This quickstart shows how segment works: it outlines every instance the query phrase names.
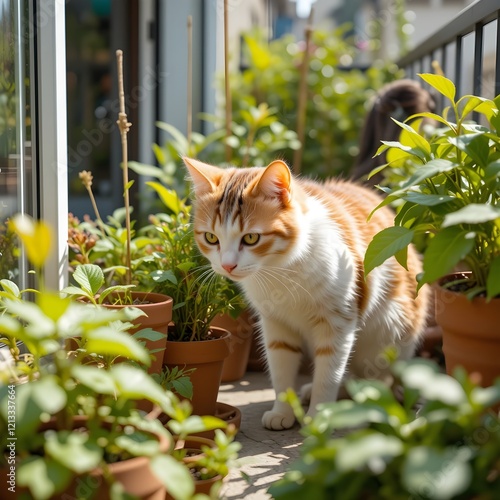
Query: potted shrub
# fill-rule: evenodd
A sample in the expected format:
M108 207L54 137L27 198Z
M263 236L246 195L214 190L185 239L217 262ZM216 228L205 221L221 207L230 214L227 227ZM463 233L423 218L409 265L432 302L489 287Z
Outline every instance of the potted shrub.
M441 116L433 113L421 113L409 118L428 118L438 123L439 127L429 138L423 132L404 123L397 122L403 131L399 142L384 143L378 153L388 150L388 164L376 169L374 173L388 166L398 168L409 163L411 174L394 187L383 188L387 196L380 206L392 203L398 204L394 227L387 228L374 237L365 255L365 274L391 256L405 266L407 244L414 242L423 254L423 274L417 277L419 287L427 283L435 283L436 303L436 320L443 330L443 349L449 374L457 364L481 375L483 385L490 385L499 374L500 340L498 328L500 320L500 119L498 106L499 96L493 101L475 96L464 96L456 101L454 84L444 76L423 74L421 78L451 102ZM481 114L490 122L488 126L468 121L469 114L474 111ZM460 272L447 276L459 268Z
M442 373L438 365L428 360L416 358L406 362L396 362L393 367L396 385L392 388L377 380L349 380L347 390L352 399L322 404L315 418L305 421L304 412L296 395L290 391L285 398L293 406L297 417L302 424L301 433L304 437L299 460L268 490L274 499L279 500L301 498L340 498L348 500L401 500L410 498L436 500L494 499L500 490L500 463L498 457L500 442L500 420L497 413L490 410L491 406L500 401L500 383L485 389L473 383L464 370L457 370L455 378Z

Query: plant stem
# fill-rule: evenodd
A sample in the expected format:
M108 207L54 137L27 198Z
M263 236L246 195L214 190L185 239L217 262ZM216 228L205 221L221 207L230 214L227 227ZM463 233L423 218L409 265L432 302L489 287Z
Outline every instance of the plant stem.
M120 49L116 51L118 70L118 78L119 94L120 110L117 122L120 132L121 138L123 165L123 183L126 220L126 231L127 235L126 250L127 284L131 285L131 244L130 211L128 168L127 134L132 123L128 122L127 115L125 111L125 103L123 79L123 53Z
M296 174L300 174L302 158L304 147L305 126L306 116L307 94L307 75L309 64L309 57L310 41L313 30L311 26L313 14L313 9L311 8L308 24L305 29L305 47L300 72L299 88L296 132L300 143L300 147L294 151L293 164L293 172Z

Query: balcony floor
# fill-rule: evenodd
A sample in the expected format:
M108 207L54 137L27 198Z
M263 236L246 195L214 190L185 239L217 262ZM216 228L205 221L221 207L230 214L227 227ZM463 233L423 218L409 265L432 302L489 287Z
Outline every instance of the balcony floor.
M234 382L224 383L220 386L218 401L238 407L242 413L241 426L236 440L242 444L242 448L239 453L239 467L232 470L222 490L222 498L229 499L261 500L273 498L267 493L267 488L282 476L289 466L299 455L299 447L302 442L298 423L294 428L284 431L272 431L264 429L261 423L262 414L267 410L271 409L274 398L274 393L267 374L263 372L247 372L242 379ZM299 375L299 387L311 379L306 375Z

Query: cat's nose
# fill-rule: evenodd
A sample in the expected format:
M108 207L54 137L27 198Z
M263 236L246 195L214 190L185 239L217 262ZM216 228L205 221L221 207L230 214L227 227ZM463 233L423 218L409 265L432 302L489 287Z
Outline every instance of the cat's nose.
M229 273L231 273L237 266L237 264L229 263L231 264L222 264L223 269L224 269Z

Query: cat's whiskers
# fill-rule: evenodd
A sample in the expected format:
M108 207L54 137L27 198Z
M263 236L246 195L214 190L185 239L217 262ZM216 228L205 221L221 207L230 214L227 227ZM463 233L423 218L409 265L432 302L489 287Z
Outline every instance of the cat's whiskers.
M305 292L312 300L313 298L311 292L302 285L296 280L287 275L291 270L284 268L273 267L269 267L262 271L264 271L284 286L291 294L295 302L300 298L301 291ZM289 286L286 286L288 282Z

